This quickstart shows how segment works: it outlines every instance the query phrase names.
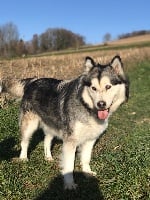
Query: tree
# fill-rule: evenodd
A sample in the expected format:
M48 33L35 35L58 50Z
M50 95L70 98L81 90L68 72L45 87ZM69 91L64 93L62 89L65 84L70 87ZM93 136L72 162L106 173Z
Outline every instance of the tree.
M21 56L27 53L27 52L24 41L21 39L20 39L17 44L16 49L16 54L19 56Z
M69 30L68 30L61 28L50 28L45 31L45 32L40 35L39 40L39 44L41 51L45 51L50 50L48 51L55 50L59 50L66 49L71 47L78 48L80 46L85 44L84 37L74 33Z
M48 34L47 32L43 33L39 36L39 47L41 52L44 52L48 50L49 49L49 45Z
M104 43L106 43L110 41L111 39L111 34L110 33L106 33L103 38Z
M14 56L16 54L15 49L16 49L16 45L19 39L19 35L18 30L16 25L11 22L8 23L1 26L0 27L0 52L2 55L10 57L10 56Z
M31 40L32 44L32 50L33 52L32 53L34 54L38 52L39 48L39 39L37 34L34 34L33 37L32 42Z
M17 41L19 39L19 35L18 30L16 25L11 22L9 23L8 23L2 26L3 35L5 43L9 44L11 41Z
M45 32L40 35L34 34L32 40L24 42L22 39L19 39L19 35L18 30L16 25L11 22L6 24L2 26L0 26L0 55L10 57L18 55L20 56L27 53L31 54L35 54L35 53L48 51L61 50L69 48L74 48L78 49L80 46L85 44L85 42L84 37L78 34L72 32L72 31L61 28L48 28Z

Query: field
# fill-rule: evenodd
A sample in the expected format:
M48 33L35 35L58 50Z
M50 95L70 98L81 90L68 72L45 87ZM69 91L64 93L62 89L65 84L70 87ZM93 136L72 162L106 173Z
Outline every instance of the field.
M144 34L146 35L142 35L126 38L110 42L110 44L117 45L128 44L132 45L130 44L145 42L150 41L150 34Z
M11 98L7 98L2 102L3 97L1 97L2 107L0 111L0 199L5 200L44 200L48 199L53 200L141 200L150 200L150 115L150 99L149 95L150 77L150 47L144 47L142 48L134 48L111 50L106 50L60 55L55 55L39 57L25 58L10 60L1 60L0 67L3 77L17 78L34 77L32 76L43 77L50 77L70 79L79 75L82 71L85 56L90 56L101 63L105 63L111 59L114 55L119 54L122 58L125 69L129 77L131 83L130 88L130 100L125 104L111 117L109 127L104 135L96 144L93 150L91 166L97 173L97 177L85 177L81 172L78 158L76 159L75 172L75 179L79 186L76 191L63 191L63 185L62 178L60 174L58 164L62 146L61 142L56 140L52 150L54 161L50 163L44 160L43 141L43 134L38 131L31 141L29 153L30 158L29 162L18 162L14 158L18 157L20 150L20 140L18 124L18 115L19 103Z

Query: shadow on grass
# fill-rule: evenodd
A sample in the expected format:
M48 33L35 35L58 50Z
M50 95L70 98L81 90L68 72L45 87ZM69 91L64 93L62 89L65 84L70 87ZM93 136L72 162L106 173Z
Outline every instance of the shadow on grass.
M63 179L61 175L60 175L53 180L49 185L47 189L44 191L36 198L33 200L104 200L104 198L102 193L100 190L98 180L94 177L88 176L88 177L84 174L80 172L75 172L74 174L75 184L76 182L78 186L76 190L64 190L63 181Z
M18 158L20 153L20 150L17 150L16 147L18 144L18 142L15 137L9 137L11 138L6 138L2 141L0 143L0 161L5 160L9 161L14 158ZM44 135L42 131L37 131L33 136L30 142L28 153L30 157L31 152L36 148L36 147L39 143L40 142L43 140L44 136Z
M0 142L0 160L3 161L1 160L6 160L8 161L14 158L19 157L20 152L21 151L16 149L16 148L18 144L18 142L15 137L12 137L8 138L2 139L4 140ZM36 147L44 138L44 135L42 131L41 130L37 131L34 135L33 133L33 136L29 144L28 155L30 156L31 153ZM19 142L20 144L20 141Z
M30 140L29 145L28 154L28 158L30 158L30 155L32 151L34 151L39 143L44 140L44 134L42 130L43 129L40 129L35 132Z
M14 157L18 157L19 155L19 151L15 149L15 147L16 143L17 143L15 138L13 137L9 137L11 138L7 138L0 142L0 158L1 162L3 160L8 160L8 161L12 159Z
M5 160L9 161L14 158L18 158L20 153L20 149L19 151L17 147L18 145L19 144L20 147L20 140L19 143L18 142L16 138L15 137L12 137L8 138L4 138L3 141L0 142L0 161ZM29 143L28 156L29 158L31 153L33 151L34 151L39 143L44 140L44 134L42 130L39 130L35 132L32 137ZM52 147L50 148L53 148L55 143L63 143L61 142L55 138L53 140ZM44 147L43 148L44 150Z
M28 154L28 158L30 158L30 156L31 152L35 150L38 144L42 141L44 141L44 136L45 136L43 131L44 130L40 129L36 131L33 135L30 141L29 145ZM51 148L50 146L51 150L52 151L55 145L58 144L62 144L62 141L54 137L52 141ZM43 145L43 152L44 150L44 143Z

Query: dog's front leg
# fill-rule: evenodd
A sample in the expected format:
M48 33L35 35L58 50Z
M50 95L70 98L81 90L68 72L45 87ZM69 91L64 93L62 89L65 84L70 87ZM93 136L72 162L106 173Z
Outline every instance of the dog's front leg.
M75 189L76 189L77 185L74 182L73 176L74 164L76 148L76 143L75 145L74 141L68 140L70 141L64 141L63 147L62 164L62 173L64 177L64 183L65 189L70 189L68 190Z
M51 154L51 145L53 137L53 136L47 133L46 135L45 133L44 144L44 148L45 156L45 160L50 161L54 160L53 159L52 155Z
M96 140L90 140L92 141L88 141L81 145L80 150L80 156L83 173L84 172L95 176L96 174L96 172L93 172L90 167L90 163L92 150L94 144Z

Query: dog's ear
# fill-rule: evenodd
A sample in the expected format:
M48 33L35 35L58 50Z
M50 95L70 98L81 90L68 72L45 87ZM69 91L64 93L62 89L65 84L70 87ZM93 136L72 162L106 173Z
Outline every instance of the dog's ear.
M96 66L95 62L94 61L91 57L86 57L85 60L85 72L89 72L92 68Z
M123 66L123 64L121 60L120 56L116 55L118 56L115 56L112 60L110 64L113 68L116 74L123 77L125 76Z

